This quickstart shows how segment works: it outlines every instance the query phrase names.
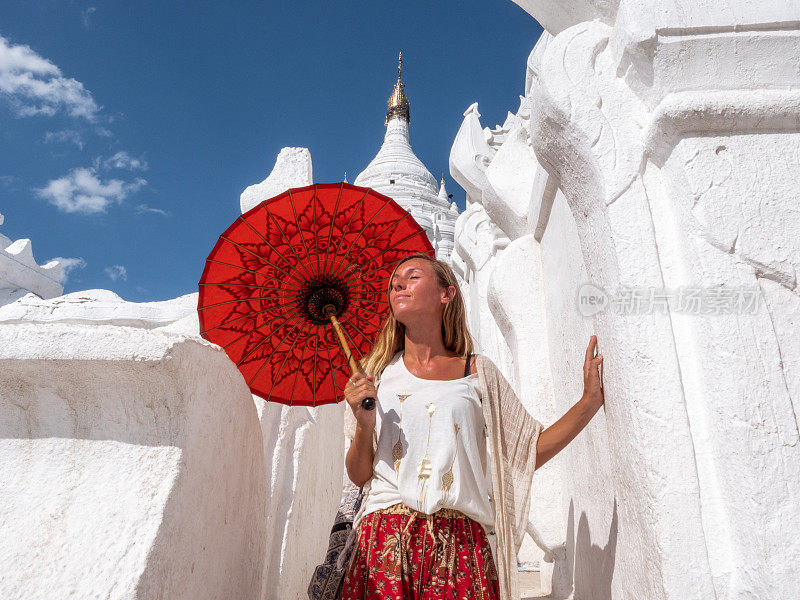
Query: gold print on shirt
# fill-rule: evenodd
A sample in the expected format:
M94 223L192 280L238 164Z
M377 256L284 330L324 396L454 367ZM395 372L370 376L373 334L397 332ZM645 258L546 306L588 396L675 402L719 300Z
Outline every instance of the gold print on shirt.
M429 446L432 418L437 406L432 401L426 405L429 416L429 423L426 447L426 452L424 457L419 463L417 467L418 477L418 507L423 506L426 493L426 484L431 474L431 463L429 457Z
M455 449L452 462L448 471L442 475L442 489L444 494L448 493L452 484L454 480L453 473L453 468L458 448L458 435L460 430L460 426L458 424L454 424L455 438L456 438Z
M392 449L392 458L396 472L398 472L402 457L403 457L403 452L401 440L402 436L402 410L404 401L412 394L405 392L397 395L400 405L400 430L398 433L398 438Z

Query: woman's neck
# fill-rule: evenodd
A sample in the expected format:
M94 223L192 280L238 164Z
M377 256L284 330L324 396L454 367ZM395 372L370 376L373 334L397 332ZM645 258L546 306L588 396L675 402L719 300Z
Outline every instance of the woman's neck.
M446 349L443 342L441 332L441 323L413 326L405 325L404 354L414 362L421 365L427 364L433 359L444 357L451 357L455 355L452 352Z

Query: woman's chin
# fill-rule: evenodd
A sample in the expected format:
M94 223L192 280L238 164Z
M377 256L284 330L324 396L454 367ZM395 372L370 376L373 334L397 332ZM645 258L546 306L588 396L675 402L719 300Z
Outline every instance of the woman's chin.
M393 315L395 320L401 324L405 325L408 320L413 318L413 312L406 306L401 305L393 307Z

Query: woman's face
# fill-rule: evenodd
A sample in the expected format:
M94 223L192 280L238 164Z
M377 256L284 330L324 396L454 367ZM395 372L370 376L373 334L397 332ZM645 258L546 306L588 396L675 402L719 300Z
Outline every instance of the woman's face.
M455 294L455 290L452 286L448 288L440 286L432 264L428 261L423 259L411 259L401 264L394 273L391 284L389 298L395 319L399 322L404 324L419 317L428 318L436 316L440 319L445 306Z

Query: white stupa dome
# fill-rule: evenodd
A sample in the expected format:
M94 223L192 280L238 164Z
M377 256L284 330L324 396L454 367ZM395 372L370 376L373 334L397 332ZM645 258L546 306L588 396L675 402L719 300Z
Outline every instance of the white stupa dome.
M440 196L440 187L434 177L412 150L410 142L410 107L401 78L402 72L402 57L398 69L398 78L388 102L385 139L376 156L356 178L354 184L372 189L393 199L411 214L425 230L439 257L448 257L453 246L450 221L454 222L458 212L452 212L449 198ZM440 232L437 222L444 225ZM447 239L442 238L442 231Z

